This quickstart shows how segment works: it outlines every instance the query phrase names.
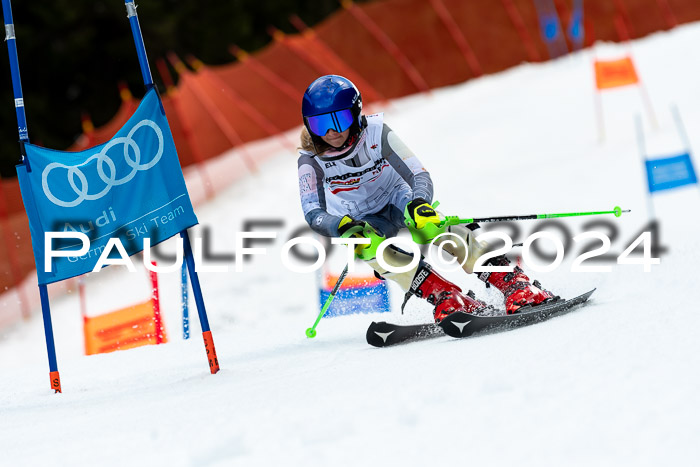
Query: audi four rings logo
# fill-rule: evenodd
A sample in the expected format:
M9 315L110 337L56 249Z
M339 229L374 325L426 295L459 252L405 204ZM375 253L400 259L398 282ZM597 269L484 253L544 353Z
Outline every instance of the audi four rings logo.
M51 202L59 206L68 208L77 206L86 200L98 200L107 194L113 186L123 185L133 179L137 172L148 170L157 164L162 156L164 148L163 134L159 126L153 121L145 119L135 125L125 137L114 138L105 145L100 152L91 156L84 162L75 166L70 166L55 162L48 164L42 173L42 185L44 193ZM150 127L155 133L158 139L158 147L157 152L150 162L141 164L141 151L133 136L140 127ZM51 171L58 168L67 169L67 180L77 197L72 200L67 201L57 198L50 190L48 183L48 178ZM94 194L89 194L88 180L81 169L93 160L97 160L97 174L105 185L100 191ZM123 177L118 179L115 163L107 154L110 149L119 144L123 144L123 154L126 164L131 167L131 171ZM133 160L131 155L129 148L133 151Z

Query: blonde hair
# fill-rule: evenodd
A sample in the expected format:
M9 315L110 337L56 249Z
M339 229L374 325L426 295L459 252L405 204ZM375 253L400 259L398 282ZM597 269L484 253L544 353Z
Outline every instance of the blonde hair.
M324 143L318 143L315 145L306 127L303 127L301 131L300 138L300 147L296 148L316 155L317 148L319 154L323 153L331 147Z

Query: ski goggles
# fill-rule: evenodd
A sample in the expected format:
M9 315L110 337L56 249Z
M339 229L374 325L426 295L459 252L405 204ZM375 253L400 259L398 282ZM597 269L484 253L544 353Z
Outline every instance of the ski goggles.
M351 109L344 109L341 110L314 116L306 117L306 121L309 129L312 133L318 136L325 136L328 130L332 129L339 133L345 131L352 125L354 119Z

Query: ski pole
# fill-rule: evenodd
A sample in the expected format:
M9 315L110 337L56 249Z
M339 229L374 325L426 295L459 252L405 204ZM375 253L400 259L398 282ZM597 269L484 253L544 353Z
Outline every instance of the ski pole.
M306 330L306 336L309 338L313 338L317 335L316 328L320 321L323 316L329 307L335 296L346 276L348 272L349 264L347 264L339 277L329 296L326 300L313 326Z
M515 216L507 216L476 218L461 218L457 216L445 216L443 220L437 224L427 224L421 229L417 229L415 223L412 219L407 218L405 222L411 234L413 241L419 244L427 244L431 242L439 235L445 232L448 226L463 224L525 220L545 219L556 218L594 215L607 214L613 214L617 217L621 217L622 213L630 212L630 210L622 210L618 205L611 211L600 211L546 214L538 214ZM436 201L432 205L435 209L440 203Z
M456 216L446 216L444 220L439 226L444 226L461 224L478 223L491 222L510 221L557 218L609 214L613 214L617 217L619 217L624 213L631 212L631 210L622 210L618 205L611 211L576 212L568 213L542 214L538 214L515 216L507 216L463 219Z

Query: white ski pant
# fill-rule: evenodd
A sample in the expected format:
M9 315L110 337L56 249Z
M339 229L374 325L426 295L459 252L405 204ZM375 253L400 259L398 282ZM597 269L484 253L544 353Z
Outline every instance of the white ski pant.
M464 263L462 269L469 274L473 273L475 263L479 257L489 250L489 245L485 242L477 242L476 238L480 233L480 229L472 230L466 227L459 225L449 227L448 232L454 235L445 235L439 239L434 244L453 256L460 264ZM400 273L392 273L383 268L375 258L366 262L380 275L398 284L404 292L408 292L412 281L415 275L418 265L408 271ZM386 264L392 267L402 267L408 265L413 259L412 255L393 248L385 248L383 254L383 259ZM457 240L454 236L460 237Z

